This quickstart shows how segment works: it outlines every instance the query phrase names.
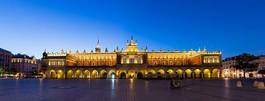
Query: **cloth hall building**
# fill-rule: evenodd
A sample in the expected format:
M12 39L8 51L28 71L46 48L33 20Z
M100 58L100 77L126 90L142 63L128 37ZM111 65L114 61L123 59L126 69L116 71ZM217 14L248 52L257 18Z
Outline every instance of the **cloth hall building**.
M148 51L147 48L139 51L137 44L133 38L127 42L126 48L121 50L117 49L111 52L106 49L102 51L98 41L94 51L79 51L73 52L69 51L67 52L63 51L55 53L51 52L44 52L42 60L43 60L44 73L46 78L55 79L98 79L119 78L128 79L126 78L139 79L147 78L152 79L179 78L194 78L192 79L201 78L219 78L221 71L220 72L221 62L221 52L217 51L212 51L210 52L205 49L196 51L192 50L188 51Z

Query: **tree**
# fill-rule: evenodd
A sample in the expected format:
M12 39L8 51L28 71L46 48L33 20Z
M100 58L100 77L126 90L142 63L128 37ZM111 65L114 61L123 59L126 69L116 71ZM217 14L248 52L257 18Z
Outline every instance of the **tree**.
M243 70L244 77L245 79L245 75L246 71L251 70L253 70L257 68L257 64L253 64L249 62L253 60L257 58L253 55L246 53L244 53L240 55L235 57L236 63L234 67L237 69Z
M0 68L0 75L4 74L5 70L1 67Z

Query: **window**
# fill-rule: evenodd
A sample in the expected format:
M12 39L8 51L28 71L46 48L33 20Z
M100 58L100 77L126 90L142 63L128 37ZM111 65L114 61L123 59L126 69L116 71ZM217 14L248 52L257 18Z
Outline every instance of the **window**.
M135 61L132 57L129 61L130 64L134 64Z

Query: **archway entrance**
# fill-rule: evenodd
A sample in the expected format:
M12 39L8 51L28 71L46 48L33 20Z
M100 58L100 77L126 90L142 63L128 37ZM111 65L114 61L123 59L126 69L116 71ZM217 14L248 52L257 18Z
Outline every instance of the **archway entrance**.
M213 79L214 78L218 78L219 76L219 70L217 69L213 69L212 74Z
M150 78L156 78L156 74L155 70L151 69L149 71L148 69L147 76L145 77Z
M72 79L73 77L73 71L72 70L68 70L67 73L67 77L68 79Z
M98 73L95 69L94 71L93 69L91 77L94 78L98 78Z
M136 75L135 70L129 70L128 73L128 78L136 78Z
M168 69L170 70L167 70L167 78L172 78L176 75L174 75L174 71L172 69Z
M144 78L143 73L139 72L137 74L137 79L143 79Z
M177 76L177 78L183 78L183 71L180 69L179 68L176 72Z
M120 75L120 79L126 79L126 73L125 72L121 72Z
M190 69L186 69L188 70L185 70L185 78L192 78L192 71Z
M85 70L83 74L84 74L84 78L88 78L86 79L90 78L90 72L87 70Z
M158 79L164 78L163 77L165 73L166 72L162 69L160 69L159 71L158 69L157 76Z
M112 79L116 79L116 75L115 70L110 70L108 73L108 74L107 78Z
M115 73L111 73L111 79L116 79L116 74Z
M195 78L201 78L201 70L200 69L196 69L194 70L195 76Z
M107 79L107 73L105 71L102 75L102 79Z
M64 74L62 70L58 70L57 73L57 79L61 79L64 78Z
M211 76L210 70L209 69L205 69L203 73L204 74L204 78L210 78Z
M101 70L100 73L100 78L102 79L106 79L107 78L107 74L106 70Z
M55 79L56 79L57 75L56 77L56 73L55 70L50 70L50 78Z
M82 74L81 70L76 70L75 74L75 78L82 78L82 75L81 72Z

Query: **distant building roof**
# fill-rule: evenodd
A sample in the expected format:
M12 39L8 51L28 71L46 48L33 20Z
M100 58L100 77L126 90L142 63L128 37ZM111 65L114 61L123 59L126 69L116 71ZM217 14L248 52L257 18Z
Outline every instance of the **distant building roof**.
M265 56L265 55L259 55L258 58L264 58Z
M15 56L14 54L12 58L22 58L33 59L34 57L35 56L31 56L31 57L25 54L15 54Z
M10 51L0 48L0 52L4 52L12 54Z

